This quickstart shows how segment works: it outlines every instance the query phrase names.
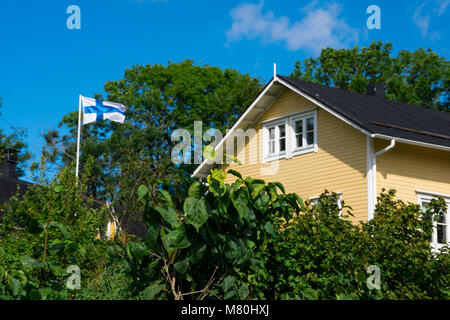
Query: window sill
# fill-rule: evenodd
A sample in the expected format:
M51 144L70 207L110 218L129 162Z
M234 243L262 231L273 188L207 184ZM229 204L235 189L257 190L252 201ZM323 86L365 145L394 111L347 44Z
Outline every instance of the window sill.
M264 160L263 164L274 161L282 159L286 159L287 158L286 154L283 154L281 155L269 157L265 159Z
M291 152L291 157L293 157L299 155L313 152L317 152L317 150L314 145L300 149L295 150Z

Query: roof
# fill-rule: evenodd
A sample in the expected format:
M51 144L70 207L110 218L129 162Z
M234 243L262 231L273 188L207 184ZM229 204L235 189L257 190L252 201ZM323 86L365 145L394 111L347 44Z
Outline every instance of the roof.
M358 125L372 134L379 134L389 136L447 147L450 147L450 113L437 111L426 108L393 101L384 98L362 94L345 90L330 87L279 75L278 77L287 82L299 90L318 100L344 117Z
M18 185L20 189L20 194L23 195L32 184L28 182L9 177L4 176L0 176L0 202L5 201L16 194L17 193L17 189Z
M255 100L216 146L216 150L220 148L227 138L232 135L235 130L240 128L244 130L253 125L268 109L286 88L293 90L367 135L388 139L395 138L403 142L416 144L450 151L450 113L437 111L426 108L393 101L380 97L366 95L337 88L330 87L280 75L276 75L264 88ZM211 162L206 160L193 172L193 177L205 177L208 173Z

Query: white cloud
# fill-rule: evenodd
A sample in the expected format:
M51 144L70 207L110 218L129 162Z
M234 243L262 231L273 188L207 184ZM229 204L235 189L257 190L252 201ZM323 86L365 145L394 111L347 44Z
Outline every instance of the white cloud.
M441 36L438 32L430 32L430 18L433 19L442 15L446 12L447 8L450 4L450 0L437 0L433 5L433 9L425 13L425 7L430 3L427 1L423 2L414 12L412 19L413 23L420 29L422 38L424 39L428 38L432 41L440 40Z
M450 4L450 0L439 0L438 2L437 15L440 16L445 13L446 10L448 5Z
M430 17L429 14L424 14L422 9L426 6L427 2L425 2L415 10L413 17L413 21L415 25L419 28L421 32L422 38L426 38L428 33L429 25L429 21Z
M358 30L350 27L343 18L339 17L342 7L336 3L332 3L324 7L319 7L317 0L312 2L300 10L303 15L302 19L291 23L289 19L285 16L275 17L273 12L269 11L263 12L263 4L262 0L259 4L243 3L231 10L230 14L233 21L231 27L227 32L227 36L228 42L237 41L241 40L245 38L250 39L259 38L266 42L272 43L277 42L282 43L290 50L295 51L301 49L306 49L317 53L323 48L329 46L335 48L347 47L358 42L359 34Z

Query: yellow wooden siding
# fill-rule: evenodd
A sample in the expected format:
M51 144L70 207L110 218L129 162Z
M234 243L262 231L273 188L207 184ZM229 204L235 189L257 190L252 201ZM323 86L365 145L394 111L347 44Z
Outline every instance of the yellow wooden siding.
M366 137L358 131L320 108L317 109L318 137L318 153L314 152L295 156L290 159L283 159L279 160L278 172L273 175L264 175L261 171L274 165L273 161L262 165L262 139L261 122L297 112L317 108L314 104L290 90L286 90L266 112L253 128L257 131L256 135L246 143L246 148L236 155L244 163L241 165L233 164L229 166L242 173L243 176L263 179L268 182L273 181L280 181L289 193L295 192L304 199L320 195L325 189L343 193L342 197L346 204L352 206L355 217L350 219L355 222L367 219L367 204L366 197L367 193L366 172ZM231 183L234 179L232 175L227 175L227 182ZM257 162L255 158L258 154ZM249 163L251 159L253 163Z
M412 145L397 143L394 148L381 155L377 159L377 192L380 193L382 188L397 190L397 198L406 201L416 203L418 202L416 190L420 190L446 194L450 194L450 152ZM387 146L389 142L385 140L375 140L374 146L375 152Z

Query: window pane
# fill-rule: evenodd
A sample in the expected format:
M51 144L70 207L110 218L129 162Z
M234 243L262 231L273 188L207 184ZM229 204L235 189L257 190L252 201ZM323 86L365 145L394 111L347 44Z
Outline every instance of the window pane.
M295 133L297 134L299 133L300 135L303 131L303 120L297 120L299 121L295 121Z
M285 136L285 125L283 125L279 127L280 133L280 138L286 137Z
M299 148L303 146L303 136L302 134L298 134L297 136L296 134L296 147Z
M280 152L285 152L286 148L286 143L285 138L281 138L280 141Z
M442 224L437 224L437 242L441 244L444 244L446 241L446 225Z
M269 141L269 154L274 154L275 152L275 141Z
M307 132L307 145L311 145L314 144L314 132Z
M269 128L269 139L271 140L275 139L275 128Z
M312 117L306 119L306 130L309 131L314 130L314 118Z

